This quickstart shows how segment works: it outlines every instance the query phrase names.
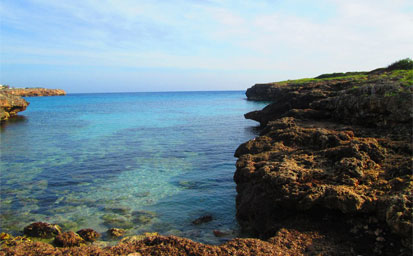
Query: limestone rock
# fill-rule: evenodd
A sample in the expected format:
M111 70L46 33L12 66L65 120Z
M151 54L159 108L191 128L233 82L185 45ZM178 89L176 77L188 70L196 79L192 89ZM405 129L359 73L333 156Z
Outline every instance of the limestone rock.
M62 233L55 237L55 238L54 242L56 246L63 247L70 247L79 246L83 243L85 243L85 241L82 237L75 233L71 231L67 232Z
M54 237L62 232L62 230L59 226L55 224L51 224L43 222L37 222L29 225L24 228L24 234L29 237L50 238Z
M17 115L17 113L25 110L29 104L27 101L22 98L21 97L5 93L0 92L0 121L6 120L13 116Z
M126 231L127 230L116 228L112 228L108 230L107 233L112 236L115 237L119 237L124 236L124 235Z
M86 241L91 242L95 241L96 239L100 237L100 234L94 230L92 229L82 229L76 232L76 233Z

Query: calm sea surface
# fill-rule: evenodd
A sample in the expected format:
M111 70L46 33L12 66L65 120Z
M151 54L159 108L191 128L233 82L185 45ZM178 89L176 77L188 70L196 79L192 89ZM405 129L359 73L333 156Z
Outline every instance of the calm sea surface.
M1 186L0 231L16 234L33 221L44 221L61 225L64 229L76 231L82 228L91 228L104 233L110 227L126 228L130 235L149 231L182 236L201 242L218 243L237 235L238 229L235 217L235 186L233 179L235 164L234 152L238 145L254 137L255 122L244 119L243 113L262 108L265 104L245 100L244 92L188 92L142 93L72 94L62 97L28 97L30 105L26 111L20 113L21 117L2 124L0 136L0 182ZM213 221L195 226L191 222L201 216L209 214L213 216ZM212 230L219 230L229 233L227 237L217 238L213 235Z

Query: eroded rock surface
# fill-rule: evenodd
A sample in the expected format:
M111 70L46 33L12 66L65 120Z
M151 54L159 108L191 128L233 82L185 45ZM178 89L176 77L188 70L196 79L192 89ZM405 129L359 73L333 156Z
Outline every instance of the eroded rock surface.
M31 237L47 238L51 238L56 236L59 235L62 231L61 227L59 225L46 223L44 222L35 222L25 227L23 232L26 236Z
M7 120L11 117L12 117L18 114L17 113L25 110L29 104L26 100L18 96L13 95L5 93L0 92L0 121Z
M383 246L394 246L398 241L408 248L412 248L413 161L412 132L413 102L411 81L405 82L405 76L398 74L411 74L406 71L396 73L384 72L353 78L349 78L257 85L247 91L248 99L270 100L275 101L263 109L246 114L245 117L260 122L262 129L260 136L243 144L237 149L235 156L239 158L234 179L237 184L237 218L244 229L262 237L270 237L293 217L299 215L314 222L322 222L326 214L340 216L337 222L342 222L345 233L357 226L366 226L365 230L376 233L374 242L393 241ZM366 221L370 218L376 219L374 226L377 230L387 230L388 238L378 235ZM372 249L369 253L381 254L382 248L375 251ZM388 255L398 255L400 251L398 251Z
M49 244L21 239L17 237L1 241L3 246L0 250L0 255L14 256L47 255L98 255L102 256L117 255L160 255L183 256L187 255L196 256L206 255L217 256L226 256L233 255L246 256L255 255L259 256L270 255L310 255L316 253L320 255L352 255L350 251L342 245L324 244L319 242L324 240L319 236L309 232L303 233L293 230L282 229L272 240L264 241L257 239L235 239L218 246L201 244L188 239L172 236L143 236L143 239L134 239L122 242L115 246L111 246L103 248L95 246L55 247Z

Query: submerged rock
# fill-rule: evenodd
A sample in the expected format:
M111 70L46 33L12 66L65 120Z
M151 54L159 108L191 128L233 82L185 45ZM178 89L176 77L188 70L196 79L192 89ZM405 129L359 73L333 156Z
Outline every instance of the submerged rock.
M54 243L56 246L63 247L68 247L79 246L84 243L85 243L85 240L79 235L71 231L67 232L62 233L55 237Z
M135 242L140 241L148 237L158 236L159 234L155 232L153 233L144 233L143 235L139 235L129 236L124 238L119 242L122 243L131 243Z
M76 233L86 241L91 242L95 241L96 239L100 237L100 234L94 230L92 229L82 229L76 232Z
M229 235L229 233L227 232L222 231L218 230L213 230L213 233L215 237L224 237Z
M213 219L212 215L207 215L203 216L191 222L193 223L191 224L198 225L212 221Z
M125 235L126 231L127 230L116 228L112 228L108 230L107 233L112 236L115 237L120 237Z
M50 238L54 237L62 232L62 230L59 226L55 224L51 224L43 222L37 222L29 225L24 228L24 234L29 237Z
M140 210L132 212L133 220L134 223L139 224L147 224L151 222L156 217L156 213L154 212L142 210Z
M104 214L102 217L103 221L104 220L103 224L109 227L117 227L125 229L130 229L134 227L134 224L131 219L130 216L123 216L116 214Z

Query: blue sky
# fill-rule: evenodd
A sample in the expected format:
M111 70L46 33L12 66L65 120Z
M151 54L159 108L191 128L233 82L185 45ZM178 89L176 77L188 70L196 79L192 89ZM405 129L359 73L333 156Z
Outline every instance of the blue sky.
M240 1L202 0L76 0L66 1L44 0L1 0L0 5L1 28L0 39L0 83L20 87L34 87L61 88L69 92L179 91L198 90L244 90L255 83L315 76L322 73L373 69L407 57L413 57L413 1L409 0L283 0L246 0Z

